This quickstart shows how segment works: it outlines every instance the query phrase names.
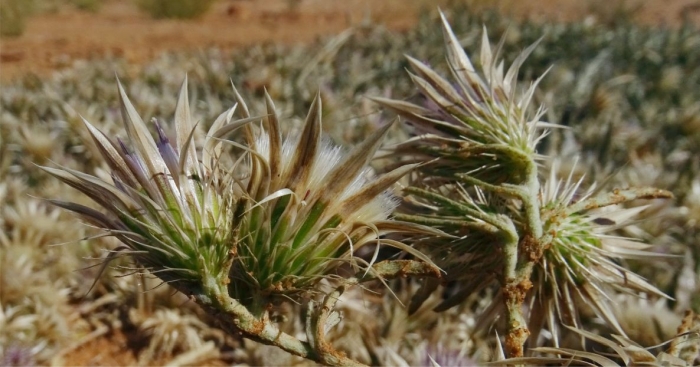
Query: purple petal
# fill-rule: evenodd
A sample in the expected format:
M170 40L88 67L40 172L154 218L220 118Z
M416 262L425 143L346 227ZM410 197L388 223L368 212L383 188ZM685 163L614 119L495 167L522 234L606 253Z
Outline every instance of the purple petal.
M155 121L156 130L158 135L158 140L156 143L159 152L172 176L177 182L179 179L179 167L178 169L179 156L178 154L170 143L159 123Z

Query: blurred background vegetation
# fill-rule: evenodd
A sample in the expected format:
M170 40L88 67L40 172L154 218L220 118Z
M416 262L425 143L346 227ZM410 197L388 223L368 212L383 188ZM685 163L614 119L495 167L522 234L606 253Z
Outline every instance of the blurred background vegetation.
M16 37L23 34L27 18L37 14L55 12L67 4L80 10L95 13L101 10L104 0L3 0L0 4L0 36L9 37ZM184 19L192 19L200 16L209 10L214 0L127 0L133 2L143 12L155 19L167 18Z
M31 16L36 14L56 12L62 6L67 4L81 10L91 12L98 12L104 0L3 0L0 4L0 36L5 37L16 37L22 35L24 32L27 20Z

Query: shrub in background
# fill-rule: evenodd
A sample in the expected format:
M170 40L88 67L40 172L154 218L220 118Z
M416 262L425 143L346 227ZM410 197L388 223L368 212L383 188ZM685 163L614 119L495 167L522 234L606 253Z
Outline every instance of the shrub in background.
M46 0L39 2L32 0L5 0L0 3L0 36L5 37L16 37L23 34L26 26L27 18L33 14L38 13L47 13L56 12L63 3L59 2ZM96 12L102 7L102 0L71 0L70 4L81 10L92 12Z
M102 6L103 5L102 0L73 0L73 5L75 5L78 9L94 13L98 11L99 11Z
M6 0L0 3L0 36L15 37L20 36L24 31L26 23L26 18L32 13L34 6L34 2L31 0Z
M148 13L152 18L159 19L165 18L188 19L196 18L204 14L211 6L214 1L212 0L138 0L137 3L141 10Z

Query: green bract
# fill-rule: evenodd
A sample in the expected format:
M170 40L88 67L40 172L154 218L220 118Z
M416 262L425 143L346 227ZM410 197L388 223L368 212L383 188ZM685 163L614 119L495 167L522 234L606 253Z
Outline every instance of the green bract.
M266 98L267 112L260 126L249 126L247 131L249 152L245 180L245 203L238 205L244 213L236 229L238 241L232 273L234 293L245 299L250 291L265 294L293 293L308 289L321 278L332 276L332 269L343 263L350 263L356 270L368 269L369 263L353 256L353 252L369 244L385 244L403 249L427 261L423 255L398 241L378 238L390 233L437 233L429 228L387 219L399 202L387 190L400 178L413 169L415 165L406 165L370 181L368 165L390 125L385 125L349 152L331 143L321 132L321 101L318 95L312 104L301 133L282 137L276 112L271 100Z
M223 141L210 136L224 125L243 125L231 122L232 109L221 115L214 123L202 149L201 160L197 155L193 137L194 125L190 115L186 84L182 88L175 115L176 145L172 145L160 125L156 123L157 139L153 138L120 84L119 89L122 116L128 136L127 142L111 139L88 122L84 121L95 143L112 171L112 184L96 177L66 168L58 169L42 167L48 172L87 195L108 212L104 213L77 204L53 200L55 204L78 213L88 222L106 230L126 245L119 250L126 250L141 264L164 280L181 287L194 287L205 278L226 272L231 260L230 253L236 243L232 227L236 222L235 211L238 198L232 195L238 184L233 178L233 172L218 163Z
M421 254L400 242L379 237L391 233L436 233L427 227L390 220L389 216L398 202L388 191L395 181L415 167L407 165L370 181L368 164L390 125L386 125L348 153L321 135L321 100L316 96L302 131L284 138L272 100L266 95L267 113L261 117L251 117L245 104L236 93L244 119L232 121L235 107L221 114L211 126L202 146L195 145L195 125L190 116L186 80L182 86L175 114L176 144L172 145L159 123L155 122L157 137L153 138L126 95L123 88L119 86L124 124L129 141L113 140L85 120L90 133L112 171L112 183L68 168L42 168L84 193L105 209L107 214L78 204L53 200L55 204L78 213L88 222L106 230L122 242L125 250L150 271L186 293L195 293L212 282L227 285L230 295L244 304L263 306L278 294L288 296L311 290L320 279L334 276L333 268L345 263L366 271L373 262L355 258L353 253L364 246L385 244L403 249L423 259ZM244 132L245 144L224 140L225 136L237 130ZM224 144L229 144L242 152L235 160L224 157Z

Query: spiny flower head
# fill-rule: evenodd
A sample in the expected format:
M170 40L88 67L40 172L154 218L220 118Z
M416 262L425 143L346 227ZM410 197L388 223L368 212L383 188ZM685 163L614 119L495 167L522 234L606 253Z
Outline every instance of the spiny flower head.
M643 293L660 297L668 297L640 276L620 265L618 260L627 259L651 260L663 256L647 250L652 246L633 239L611 234L614 230L628 226L631 220L646 209L648 205L619 205L637 198L668 198L671 194L662 190L646 188L632 189L616 189L611 192L595 195L595 185L581 193L580 187L584 177L574 181L570 173L565 181L557 178L555 164L550 176L541 191L541 208L545 238L548 243L540 260L533 273L532 280L535 287L531 302L531 329L535 338L545 323L554 335L553 340L557 341L557 326L553 321L557 319L565 324L580 327L579 319L581 302L590 307L618 333L625 334L616 318L609 295L612 290L632 294Z
M437 176L451 175L457 172L466 173L491 182L519 181L520 177L510 177L519 170L511 169L520 162L536 156L536 145L546 135L542 128L550 125L539 120L545 111L541 108L533 112L530 105L539 79L530 85L526 91L521 92L516 82L519 68L538 43L533 44L522 52L505 73L503 61L498 61L501 45L494 50L491 46L484 28L481 52L481 73L479 73L454 34L445 16L441 13L448 63L453 81L445 79L423 62L407 56L413 72L410 76L423 99L421 104L375 97L374 100L402 116L414 127L416 136L394 148L397 155L409 154L419 160L442 158L422 170Z
M386 125L348 152L334 145L321 134L321 99L317 96L311 106L302 131L282 139L277 116L271 100L267 98L267 114L258 128L249 130L250 151L246 195L251 202L247 208L247 214L238 228L240 241L237 247L238 260L232 270L232 276L238 280L236 286L245 284L250 288L275 293L291 293L306 288L329 274L331 269L342 263L348 263L357 268L367 268L370 264L352 256L353 252L369 244L386 244L400 248L430 262L425 256L400 242L378 237L391 233L438 233L430 228L387 219L399 202L387 190L401 177L415 167L411 165L403 166L372 181L368 179L368 165L390 125ZM249 113L241 99L244 115Z
M523 211L524 195L530 195L534 202L540 187L537 178L537 145L547 133L542 129L550 125L540 121L544 109L533 110L530 105L539 79L523 91L517 85L517 72L536 44L532 45L522 52L505 73L503 61L499 61L500 45L493 50L484 29L479 71L461 46L445 17L441 14L448 63L453 81L446 80L425 64L413 58L408 58L414 72L410 75L423 100L420 104L380 98L374 100L401 115L414 129L416 136L394 147L389 154L403 163L425 163L412 176L411 186L403 191L410 196L408 205L402 208L403 219L434 226L455 237L426 239L425 248L440 267L445 269L447 281L461 281L458 292L437 308L443 310L459 303L470 294L503 275L504 243L516 241L530 226ZM426 281L424 290L415 296L411 309L417 308L438 283Z
M236 196L226 194L240 190L230 171L218 164L223 141L216 138L216 131L224 125L230 126L232 110L225 112L214 122L205 142L199 159L194 142L194 124L190 115L186 81L182 86L175 114L176 137L174 146L157 121L155 127L158 136L154 139L127 96L122 86L118 85L122 117L128 138L126 142L109 137L85 120L83 120L95 143L111 170L111 183L87 174L67 168L41 168L87 195L104 209L107 213L74 203L52 200L57 205L80 214L85 220L119 239L125 245L117 249L127 251L141 264L164 280L192 287L205 276L225 272L235 240L231 227L235 222Z
M616 317L610 295L616 292L635 294L643 293L660 297L668 297L638 275L622 266L618 261L626 259L650 260L663 256L649 251L650 245L610 233L625 226L648 206L642 205L622 207L621 204L640 198L669 198L671 193L652 188L622 189L595 195L595 186L582 192L580 188L583 178L574 181L571 173L565 181L556 177L556 164L539 194L544 233L542 253L534 253L524 247L521 256L532 256L536 264L531 279L533 289L527 296L531 337L536 340L545 325L554 335L552 339L556 342L561 324L579 327L582 307L589 307L619 334L625 334ZM501 249L507 240L499 229L499 221L513 226L517 233L524 233L526 220L512 203L487 198L479 188L473 188L474 195L460 187L450 192L441 191L442 197L433 192L413 188L406 191L433 200L428 204L418 200L421 215L406 215L405 218L421 223L433 225L455 237L429 238L417 243L446 273L445 280L455 282L456 291L434 309L443 311L457 305L473 294L489 286L502 277L505 259ZM415 311L437 286L436 282L425 282L412 301L410 310ZM502 303L500 294L494 301L491 310L485 313L481 323L492 322L488 317L499 313Z
M387 220L398 201L386 191L413 166L404 166L374 180L368 180L367 165L389 127L384 127L347 154L321 136L321 102L318 96L313 103L302 132L283 139L277 114L270 98L266 95L267 115L252 118L239 95L235 93L244 118L232 121L235 106L218 117L211 127L201 147L196 147L194 140L195 125L190 116L186 79L175 111L176 145L172 144L157 121L155 140L120 86L119 91L124 123L129 141L113 140L85 121L90 133L112 171L112 183L68 168L57 169L42 167L48 172L86 194L106 210L106 214L78 204L59 201L53 203L78 213L89 222L122 241L124 247L139 263L180 290L195 291L205 283L212 281L227 285L232 297L247 301L310 290L320 279L331 276L334 268L343 263L366 269L370 263L353 257L353 252L369 244L386 244L402 248L424 259L422 255L400 242L378 238L385 234L395 232L434 232L422 226ZM223 140L225 136L237 130L244 131L245 144ZM224 143L242 151L235 160L224 156Z

